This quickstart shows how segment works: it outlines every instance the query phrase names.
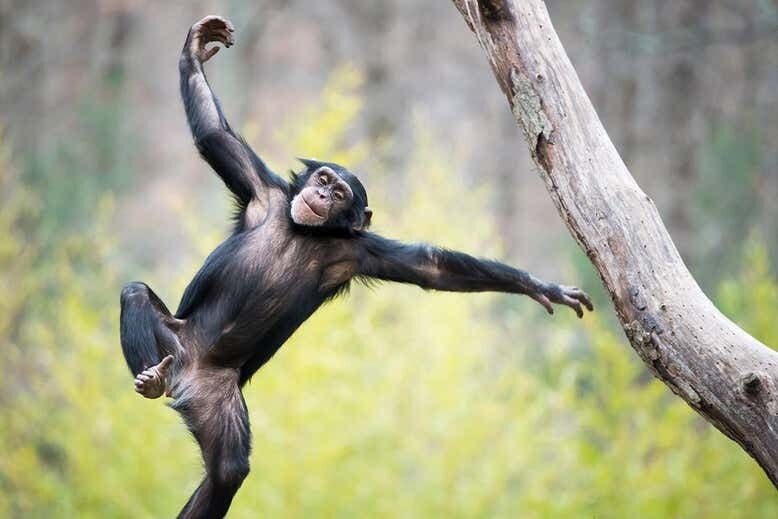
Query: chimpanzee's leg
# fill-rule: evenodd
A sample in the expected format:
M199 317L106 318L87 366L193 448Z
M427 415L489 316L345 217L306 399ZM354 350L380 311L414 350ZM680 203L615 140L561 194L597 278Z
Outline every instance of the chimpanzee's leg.
M205 477L180 513L178 518L220 518L225 515L235 494L248 474L251 443L248 414L238 383L239 372L235 369L213 368L200 371L193 375L191 380L181 381L176 388L176 399L169 406L180 412L201 448L206 472Z
M122 348L129 368L135 377L135 390L147 398L157 398L164 393L166 385L165 378L172 364L173 356L181 351L181 345L174 331L179 326L179 322L170 313L164 304L145 283L134 282L126 284L121 293L120 331Z

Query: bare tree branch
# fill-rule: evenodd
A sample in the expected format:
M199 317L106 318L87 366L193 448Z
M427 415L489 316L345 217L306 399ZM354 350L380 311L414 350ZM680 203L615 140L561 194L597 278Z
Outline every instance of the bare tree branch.
M562 218L599 273L608 290L629 341L651 371L688 404L730 438L737 442L758 461L775 486L778 482L778 354L743 331L715 308L685 267L651 199L636 184L605 131L554 30L543 0L452 0L485 51L496 78L530 146L530 150Z

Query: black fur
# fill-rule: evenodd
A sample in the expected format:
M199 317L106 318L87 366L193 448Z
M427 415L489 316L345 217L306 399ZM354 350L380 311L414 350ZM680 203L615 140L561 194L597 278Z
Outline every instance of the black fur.
M223 517L249 469L250 436L248 417L240 389L322 303L348 290L351 280L383 280L414 284L427 289L468 292L485 291L536 294L552 288L522 271L497 262L478 259L466 254L421 244L413 245L393 241L355 227L352 222L363 222L368 201L364 187L352 173L338 164L301 159L307 169L292 176L290 184L272 172L228 124L205 78L202 65L191 52L189 36L180 60L181 90L185 110L197 149L232 192L237 202L234 233L211 253L185 291L174 316L146 285L131 283L121 293L121 340L124 354L133 375L159 362L166 354L175 355L167 388L173 399L171 407L179 412L201 447L207 475L181 513L181 517ZM316 168L327 165L352 187L353 204L319 228L296 225L290 218L289 204Z

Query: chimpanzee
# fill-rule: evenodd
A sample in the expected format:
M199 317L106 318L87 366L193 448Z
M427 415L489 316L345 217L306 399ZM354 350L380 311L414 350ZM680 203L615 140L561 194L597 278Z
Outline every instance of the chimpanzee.
M347 290L352 278L383 280L414 284L426 289L463 292L496 291L528 295L553 314L552 302L572 307L581 318L582 305L592 311L591 299L578 288L543 282L526 272L495 262L424 244L403 244L366 231L372 216L364 186L348 169L334 163L303 159L304 170L287 181L274 174L229 125L204 75L203 64L217 53L220 47L205 48L211 41L232 47L234 26L224 18L211 15L191 26L179 62L180 86L187 117L197 149L233 193L237 204L234 233L212 252L185 291L177 312L173 315L145 283L129 282L121 292L121 343L126 360L135 380L135 390L146 398L172 397L171 407L180 413L202 449L206 476L180 513L180 517L222 517L249 471L250 436L248 415L241 388L319 306Z

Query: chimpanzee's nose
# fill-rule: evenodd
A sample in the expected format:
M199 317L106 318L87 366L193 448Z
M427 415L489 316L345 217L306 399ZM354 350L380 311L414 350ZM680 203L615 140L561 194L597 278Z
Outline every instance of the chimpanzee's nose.
M326 190L322 188L321 187L318 191L319 197L323 199L326 198Z

